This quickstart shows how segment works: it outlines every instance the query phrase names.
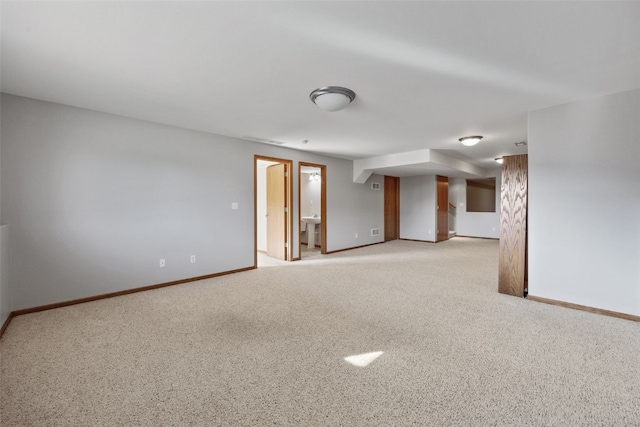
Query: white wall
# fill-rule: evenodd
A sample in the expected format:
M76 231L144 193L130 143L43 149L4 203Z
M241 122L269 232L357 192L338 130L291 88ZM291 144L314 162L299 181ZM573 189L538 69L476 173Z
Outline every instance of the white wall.
M529 117L529 294L536 296L640 316L640 142L640 89L617 94L530 112Z
M314 214L321 215L321 181L317 180L309 181L310 174L302 172L300 185L301 199L300 208L302 217L307 216L311 216ZM320 169L318 167L318 173L320 173Z
M2 326L8 317L12 310L11 308L8 261L9 247L8 248L9 240L9 227L3 224L0 228L0 326Z
M9 255L8 244L8 226L4 224L0 223L0 327L2 326L9 316L11 311L9 282L8 271L9 273L8 264ZM0 131L0 161L1 159L1 145L2 135ZM1 177L0 179L0 189L1 187ZM0 207L1 205L1 196L0 198Z
M1 221L11 228L9 276L12 310L20 309L254 266L254 155L277 157L295 161L303 161L327 165L327 249L331 251L382 241L382 236L371 237L363 230L383 226L383 192L370 190L369 185L353 184L351 161L131 119L113 115L3 94L2 98ZM294 212L294 256L298 255L299 218ZM297 206L297 174L293 174L293 204ZM158 268L159 258L166 258L167 268ZM191 254L197 255L197 264L188 263ZM239 203L239 210L230 209L233 202ZM358 240L352 234L360 231Z
M437 212L437 187L436 176L432 175L426 176L404 177L400 177L400 239L407 239L429 241L436 242Z
M8 265L9 254L8 245L8 226L0 223L0 327L2 326L9 316L11 311L9 281L8 272L9 272ZM0 160L1 158L1 144L2 136L0 131ZM1 187L1 177L0 179L0 189ZM0 207L1 205L1 196L0 198Z
M487 177L496 177L496 189L495 212L466 212L466 180L462 178L450 178L449 183L450 189L449 194L450 202L456 206L455 222L457 235L464 236L491 238L500 238L500 200L501 168L496 168L488 172Z
M371 236L371 229L377 228L382 231L384 227L384 191L371 190L371 182L376 182L384 184L384 176L371 175L364 184L353 183L353 170L352 161L348 161L349 166L345 167L335 168L325 160L319 159L315 161L304 159L310 163L327 164L327 219L327 251L333 251L351 247L381 242L385 239L382 232L377 236Z

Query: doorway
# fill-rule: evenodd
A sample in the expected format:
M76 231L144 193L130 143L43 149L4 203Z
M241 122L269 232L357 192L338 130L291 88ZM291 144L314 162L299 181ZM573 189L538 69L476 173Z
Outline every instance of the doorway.
M437 179L437 242L445 241L449 239L449 226L448 222L449 204L448 194L449 190L448 181L448 177L440 176L438 174Z
M327 250L326 240L327 242L326 175L326 165L303 162L299 162L298 179L298 210L300 222L299 227L299 252L301 258L307 258L322 254L326 254Z
M292 164L291 160L267 157L255 155L254 160L254 243L255 250L254 263L256 267L293 260L292 245L292 224L291 205L292 185L291 174Z
M398 177L386 176L384 178L384 242L399 239L399 183L400 179Z

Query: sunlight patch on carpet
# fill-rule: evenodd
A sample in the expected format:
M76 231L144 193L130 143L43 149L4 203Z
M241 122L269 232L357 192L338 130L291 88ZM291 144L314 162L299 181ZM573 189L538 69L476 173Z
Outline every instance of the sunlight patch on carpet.
M365 367L375 360L385 352L379 351L377 352L373 352L356 355L345 357L344 360L350 363L355 366L361 367Z

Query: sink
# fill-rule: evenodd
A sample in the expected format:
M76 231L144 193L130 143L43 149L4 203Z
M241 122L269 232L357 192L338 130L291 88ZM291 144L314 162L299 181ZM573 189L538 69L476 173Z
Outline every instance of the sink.
M308 224L320 224L321 220L321 218L319 217L312 217L308 216L310 217L301 217L302 221Z
M307 232L307 247L314 248L315 246L315 226L321 222L321 218L319 217L307 216L309 217L303 217L300 219L309 226Z

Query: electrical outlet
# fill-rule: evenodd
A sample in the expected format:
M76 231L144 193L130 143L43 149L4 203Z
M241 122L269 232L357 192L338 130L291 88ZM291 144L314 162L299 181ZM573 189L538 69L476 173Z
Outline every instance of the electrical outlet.
M357 240L358 236L358 233L355 233L355 237Z
M159 262L159 266L160 268L164 268L166 267L166 263L165 259L160 259Z
M430 228L428 231L429 236L431 233L432 235L432 231Z
M191 255L190 259L190 263L196 263L196 255Z

